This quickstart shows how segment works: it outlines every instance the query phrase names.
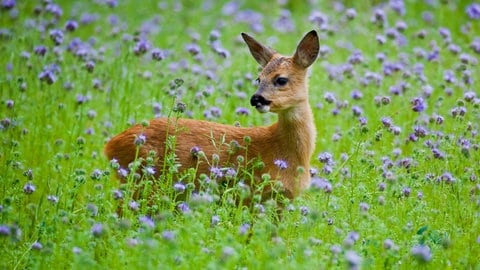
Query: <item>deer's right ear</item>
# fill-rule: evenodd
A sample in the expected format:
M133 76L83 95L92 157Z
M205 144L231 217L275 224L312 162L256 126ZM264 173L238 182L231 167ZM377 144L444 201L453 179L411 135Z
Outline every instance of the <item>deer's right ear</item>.
M244 40L248 46L250 51L252 55L259 64L263 67L270 61L274 54L276 54L276 51L261 44L253 38L250 36L242 32L242 36Z

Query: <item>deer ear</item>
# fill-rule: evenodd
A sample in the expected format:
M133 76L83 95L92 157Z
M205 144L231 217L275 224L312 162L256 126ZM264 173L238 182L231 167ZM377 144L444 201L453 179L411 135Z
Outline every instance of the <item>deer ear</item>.
M299 66L304 68L308 68L317 59L319 51L319 41L317 33L314 29L308 33L303 38L298 45L295 53L293 58L295 63Z
M268 62L270 61L274 54L276 54L276 51L261 44L253 38L250 36L242 32L242 36L244 40L248 46L251 53L251 54L259 64L263 67L265 67Z

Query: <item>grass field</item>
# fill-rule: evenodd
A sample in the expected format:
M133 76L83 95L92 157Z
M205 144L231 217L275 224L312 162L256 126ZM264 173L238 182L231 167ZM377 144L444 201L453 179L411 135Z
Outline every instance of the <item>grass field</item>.
M0 8L0 252L0 269L344 269L480 269L480 64L480 2L439 0L339 1L249 1L118 1L114 0L76 1L24 1L2 0ZM285 206L281 219L277 219L274 202L269 201L247 208L238 206L216 192L193 192L192 185L172 186L168 196L160 194L152 206L143 198L132 202L129 190L114 177L117 168L103 154L103 146L109 138L132 125L152 118L172 115L177 102L186 103L186 111L179 116L245 126L268 125L276 120L275 114L261 114L249 106L258 67L239 34L245 32L285 54L291 54L300 38L314 28L320 33L321 53L311 70L310 95L318 132L312 166L312 187ZM171 198L183 191L188 199L180 204ZM123 216L117 216L117 207L124 207Z

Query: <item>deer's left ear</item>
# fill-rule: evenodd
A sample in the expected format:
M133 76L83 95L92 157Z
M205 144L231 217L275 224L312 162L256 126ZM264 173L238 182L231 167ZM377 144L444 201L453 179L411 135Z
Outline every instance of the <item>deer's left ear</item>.
M298 45L295 53L293 59L295 63L299 66L304 68L308 68L317 59L319 51L319 41L317 33L314 29L308 33L303 38Z

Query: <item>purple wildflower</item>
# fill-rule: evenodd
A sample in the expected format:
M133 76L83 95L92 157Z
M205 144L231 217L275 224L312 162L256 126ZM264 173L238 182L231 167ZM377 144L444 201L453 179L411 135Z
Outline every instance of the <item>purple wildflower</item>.
M324 190L325 193L330 193L332 190L332 186L330 182L326 179L317 177L313 177L310 184L311 188L315 189Z
M318 160L322 163L328 164L332 164L333 162L333 158L332 154L331 154L328 152L323 152L318 155Z
M8 225L2 224L0 226L0 236L6 236L10 235L11 231L10 227Z
M31 248L34 250L40 250L44 247L43 246L39 241L34 241L36 242L32 243Z
M177 205L177 209L179 210L183 213L189 213L190 211L190 209L187 203L186 202L182 202Z
M393 241L394 240L389 239L385 239L383 245L384 249L390 250L395 249L396 246L395 245Z
M357 13L355 9L351 8L350 8L345 11L345 15L348 20L353 20L357 15Z
M30 182L29 182L25 184L23 188L25 194L29 195L33 193L34 191L35 193L36 188L34 184Z
M59 45L63 43L63 40L64 36L62 31L58 29L52 29L49 33L50 39L56 44L54 45Z
M352 250L349 250L345 252L345 258L348 264L350 270L351 269L360 269L361 264L362 260L362 257Z
M133 50L135 55L138 56L145 54L150 48L151 47L150 43L146 40L144 39L140 39L135 45Z
M368 212L368 211L370 207L367 203L363 202L362 201L359 205L360 210L363 212Z
M421 112L425 110L426 108L426 104L423 98L421 97L416 97L411 100L412 110L416 112Z
M211 218L210 226L213 227L217 225L220 221L220 217L217 215L213 215Z
M146 136L143 134L139 134L141 135L136 136L134 140L134 144L137 146L140 146L145 144L146 142Z
M155 49L152 49L151 53L152 59L159 61L160 61L166 58L166 52L165 52L162 50L158 48L153 48Z
M300 206L299 210L300 210L301 215L305 216L309 214L310 212L309 208L306 206Z
M287 161L279 159L275 159L277 160L274 160L274 165L276 166L281 170L287 169L288 168L288 164Z
M117 189L113 191L113 197L116 201L117 200L123 199L123 192L120 190Z
M240 107L236 109L235 112L238 115L243 115L248 116L250 113L249 109L242 107Z
M214 178L218 178L216 179L223 177L223 173L221 169L217 167L211 167L210 170L210 172Z
M2 9L9 10L14 8L16 4L16 0L2 0L1 5Z
M78 25L77 21L72 20L68 20L65 24L64 28L65 28L66 31L71 32L75 31L78 27Z
M469 5L465 8L465 11L470 19L476 20L480 20L480 3L473 3Z
M130 210L135 212L139 210L140 208L140 204L137 202L133 200L131 200L128 205L128 206Z
M412 256L420 262L423 263L429 262L432 258L432 255L429 247L425 245L417 245L413 247L412 246L411 252L410 252Z
M185 191L186 187L183 183L179 182L178 182L174 184L173 189L178 193L183 193Z
M175 238L175 234L174 232L169 230L166 230L162 232L162 238L165 240L169 241L173 241Z
M142 225L147 228L153 228L155 227L155 223L154 222L150 217L146 216L142 216L138 218L140 219L139 220Z
M102 224L101 223L97 223L92 226L91 231L92 235L96 237L100 237L104 232L104 228Z
M251 225L247 223L245 223L241 225L239 229L239 234L241 235L245 235L249 232Z

